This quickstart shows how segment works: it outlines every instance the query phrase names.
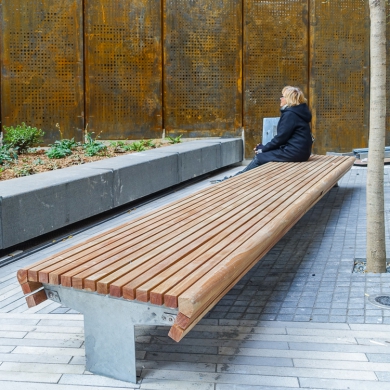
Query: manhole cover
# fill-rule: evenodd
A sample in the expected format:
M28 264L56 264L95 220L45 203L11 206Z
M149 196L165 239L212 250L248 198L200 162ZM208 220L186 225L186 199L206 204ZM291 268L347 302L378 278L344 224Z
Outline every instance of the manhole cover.
M380 304L387 306L390 306L390 296L379 296L375 298L376 299L374 300Z

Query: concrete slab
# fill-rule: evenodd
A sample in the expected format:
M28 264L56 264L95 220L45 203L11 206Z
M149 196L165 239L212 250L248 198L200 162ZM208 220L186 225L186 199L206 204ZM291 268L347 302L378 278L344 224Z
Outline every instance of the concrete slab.
M0 182L1 234L1 248L6 248L62 227L108 210L114 207L113 200L113 172L102 169L92 169L88 167L72 167L61 170L46 172L36 175Z

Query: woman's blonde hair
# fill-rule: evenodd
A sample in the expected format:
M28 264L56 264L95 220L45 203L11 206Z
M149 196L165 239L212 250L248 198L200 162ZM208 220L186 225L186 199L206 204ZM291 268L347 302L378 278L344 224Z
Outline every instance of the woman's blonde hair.
M287 86L285 87L284 87L282 91L282 95L285 97L287 105L290 107L292 106L296 106L307 102L307 99L305 98L303 93L301 89L297 87Z

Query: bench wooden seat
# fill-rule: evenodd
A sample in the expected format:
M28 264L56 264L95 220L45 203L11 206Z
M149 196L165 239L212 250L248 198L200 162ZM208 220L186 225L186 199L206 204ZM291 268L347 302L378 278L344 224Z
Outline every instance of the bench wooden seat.
M109 347L116 350L123 348L123 335L98 335L98 326L105 327L111 322L111 329L121 329L119 323L123 320L127 327L137 324L172 324L168 335L176 341L181 340L204 316L280 239L315 203L323 197L352 166L355 161L354 157L328 156L312 156L309 161L301 163L270 163L205 189L72 247L18 271L18 278L30 307L50 297L84 313L86 326L87 369L93 372L135 382L135 367L129 369L126 364L121 368L107 362L107 349L98 356L96 340L103 337L99 345L106 343L108 337L118 345ZM112 316L123 317L123 310L130 310L134 318L114 320ZM134 354L134 347L128 346L128 354ZM110 311L114 305L119 305L115 312ZM127 309L123 308L125 303L132 303ZM87 337L95 339L89 345ZM127 354L119 359L129 359Z

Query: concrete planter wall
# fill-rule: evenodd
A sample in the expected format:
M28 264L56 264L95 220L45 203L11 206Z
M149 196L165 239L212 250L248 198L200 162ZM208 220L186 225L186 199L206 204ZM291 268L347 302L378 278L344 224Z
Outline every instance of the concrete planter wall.
M171 146L99 161L83 165L0 182L0 249L6 248L125 204L190 179L223 167L243 161L243 143L241 139L225 139L221 138L187 142Z

